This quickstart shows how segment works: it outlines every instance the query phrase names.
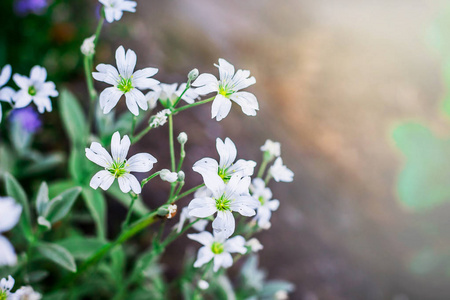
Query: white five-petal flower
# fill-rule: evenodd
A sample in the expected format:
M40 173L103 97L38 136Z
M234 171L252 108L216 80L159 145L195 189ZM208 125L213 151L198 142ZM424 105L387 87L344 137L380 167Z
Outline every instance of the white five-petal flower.
M214 75L207 73L200 74L200 75L191 85L198 88L194 91L201 95L205 95L211 93L217 93L212 105L212 117L219 121L227 116L232 106L231 100L241 106L242 110L246 115L255 116L259 106L258 102L255 96L248 92L238 91L254 84L256 81L254 77L250 77L250 71L246 70L238 70L235 74L235 67L224 59L219 59L219 65L214 65L219 68L220 79L218 80Z
M219 164L215 159L209 158L204 158L196 162L193 167L193 170L201 174L206 185L216 185L223 181L228 181L234 174L238 174L241 177L253 175L254 169L256 165L256 161L239 159L239 160L235 162L237 155L237 150L235 145L230 138L226 138L224 143L220 138L216 138L216 146L220 159Z
M148 110L148 103L144 95L139 89L148 89L160 82L150 77L157 73L158 69L150 67L134 72L137 59L136 53L130 49L125 53L125 47L121 46L116 50L115 59L116 57L117 70L114 66L107 64L99 64L96 68L98 72L92 73L94 79L113 85L113 87L109 87L102 91L99 98L99 102L104 114L108 113L116 106L122 95L125 95L127 108L136 116L139 114L139 107L144 110Z
M120 20L122 16L124 11L133 12L133 13L137 10L135 9L137 4L135 1L123 0L99 0L100 3L104 5L105 19L106 17L107 22L111 23L115 21L119 21Z
M11 103L12 98L15 92L11 87L3 87L10 79L12 71L12 70L10 65L5 65L2 69L1 73L0 74L0 101ZM0 123L2 120L2 108L0 104Z
M182 94L186 87L186 83L182 83L177 90L178 83L171 84L167 84L161 83L161 84L154 86L151 91L146 94L146 98L149 103L149 107L152 108L156 107L158 99L165 108L172 107L175 102ZM199 96L194 89L190 88L182 95L181 99L190 104L194 103Z
M261 205L258 207L256 215L254 219L257 221L258 226L262 228L266 228L270 227L270 220L272 212L277 210L279 206L279 200L272 200L272 193L270 188L266 187L264 181L260 178L255 178L250 186L250 190L252 194L252 197L259 201Z
M213 268L214 272L217 272L221 267L228 268L232 265L233 259L230 253L237 253L244 254L248 251L245 246L245 239L241 236L236 236L229 239L222 233L214 233L214 235L206 231L196 234L188 234L188 238L197 241L203 245L198 252L197 259L194 263L194 267L199 268L213 259L214 259Z
M293 181L294 173L284 165L281 157L278 157L270 168L269 170L269 174L273 177L275 181L280 182L280 181L285 182L291 182Z
M279 142L275 142L269 139L267 139L265 143L260 149L261 151L266 152L269 154L270 158L279 157L281 153L281 147Z
M17 74L13 74L13 80L20 89L19 91L14 94L13 99L15 108L21 108L29 105L33 101L37 107L39 112L43 113L46 111L52 111L52 104L49 97L57 97L59 94L53 82L46 82L47 72L45 68L39 66L35 66L31 69L29 78L25 76Z
M239 174L234 174L226 184L222 181L211 181L205 182L206 186L212 193L212 197L206 197L194 198L189 205L189 215L198 218L204 218L212 215L218 213L212 225L215 232L223 232L227 238L232 235L235 229L235 220L232 212L239 212L241 215L250 217L256 214L255 209L259 206L259 202L249 195L250 176L242 178Z
M16 203L14 199L10 197L0 197L0 233L8 231L12 229L19 221L22 211L22 206ZM17 257L14 249L11 244L4 236L0 235L0 267L7 265L11 266L17 264Z
M130 145L130 139L126 134L121 141L119 132L115 132L112 137L111 148L112 157L99 143L93 142L90 147L85 149L87 158L98 165L105 168L104 170L97 172L90 181L90 186L95 189L99 187L106 191L117 177L119 185L122 192L127 193L131 190L137 194L141 194L141 185L134 175L130 174L130 172L148 172L153 168L153 164L157 162L156 158L147 153L140 153L133 156L129 159L126 159Z

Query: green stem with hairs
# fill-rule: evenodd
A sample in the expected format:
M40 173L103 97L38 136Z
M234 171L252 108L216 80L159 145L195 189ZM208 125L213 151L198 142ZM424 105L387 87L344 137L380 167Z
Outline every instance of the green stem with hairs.
M206 103L210 102L215 99L215 96L204 100L199 101L192 104L189 104L173 110L172 113L173 114L177 114L179 112L183 111L192 107L198 106Z
M147 178L143 180L142 180L141 185L142 189L146 183L147 183L152 179L160 174L160 171L158 171L151 175Z

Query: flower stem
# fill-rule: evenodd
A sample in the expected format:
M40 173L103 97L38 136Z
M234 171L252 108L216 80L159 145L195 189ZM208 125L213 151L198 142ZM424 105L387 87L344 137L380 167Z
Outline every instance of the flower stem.
M181 94L177 99L173 105L173 107L176 107L180 101L182 97L190 87L190 83L188 82L186 85L185 89L184 90Z
M177 172L181 172L180 171L182 167L183 162L186 155L184 145L186 144L182 143L180 147L181 147L180 152L180 158L177 169Z
M199 101L192 104L189 104L173 110L172 113L173 114L175 114L182 111L190 108L193 107L197 106L210 102L215 99L215 96L204 100Z
M269 161L268 161L264 159L263 160L261 164L260 168L257 175L258 178L262 178L262 177L267 166Z
M130 219L132 214L133 208L135 202L138 198L138 195L134 194L135 193L130 193L131 197L131 201L129 206L126 218L122 226L122 230L126 228L128 226L129 222Z
M174 142L173 135L174 137L173 128L173 117L171 113L168 117L169 121L169 141L170 147L171 167L171 171L174 172L176 171L175 152L174 147ZM171 199L172 198L176 183L176 182L172 183L171 182L171 186L169 199Z
M173 197L172 201L170 202L173 203L184 197L189 195L190 194L194 192L200 188L204 186L204 184L202 184L200 185L190 189L187 191L177 196Z
M131 131L131 136L135 135L134 134L135 129L137 120L137 117L135 116L133 116Z
M269 182L272 178L271 174L269 172L266 176L265 181L265 185L267 186Z
M146 183L147 183L152 179L160 174L160 171L158 171L151 175L147 178L143 180L142 180L141 185L142 189Z

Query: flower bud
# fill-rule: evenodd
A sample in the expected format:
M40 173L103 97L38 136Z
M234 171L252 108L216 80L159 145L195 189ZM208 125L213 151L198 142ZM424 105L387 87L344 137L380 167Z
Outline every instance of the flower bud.
M198 283L198 287L202 290L205 290L209 288L209 284L208 282L204 280L200 280Z
M168 213L166 215L167 219L171 219L172 218L176 215L177 211L177 205L175 204L173 204L168 206Z
M86 38L81 46L81 50L82 54L86 56L90 56L94 54L95 52L95 46L94 42L95 38L95 35L92 36L88 38Z
M187 142L188 138L187 134L185 132L181 132L178 136L177 139L179 143L183 145Z
M185 173L183 171L179 171L177 175L178 175L178 181L183 182L185 178Z
M160 172L160 176L163 181L166 181L172 183L178 180L178 174L167 169L162 169Z
M198 69L195 68L188 73L188 78L189 82L193 81L199 76L199 72Z

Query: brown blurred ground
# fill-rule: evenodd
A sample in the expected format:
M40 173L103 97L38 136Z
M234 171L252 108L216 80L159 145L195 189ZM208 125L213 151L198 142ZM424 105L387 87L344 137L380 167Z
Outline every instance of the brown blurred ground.
M266 248L261 253L261 263L273 279L288 279L297 285L292 299L449 299L448 278L433 274L423 276L410 274L407 267L410 256L426 242L414 226L420 217L401 208L395 197L395 179L401 165L401 157L390 141L389 132L401 120L418 119L438 130L445 130L447 123L439 113L441 86L439 62L425 44L426 30L443 3L436 1L363 1L359 0L327 1L279 1L257 0L239 1L176 0L172 1L139 1L137 14L124 17L133 26L128 46L138 51L138 65L154 65L163 70L156 77L163 82L183 81L186 73L195 66L202 72L217 72L212 64L220 57L226 58L238 68L250 69L258 82L251 90L258 96L260 110L257 117L246 117L235 104L228 118L218 123L209 119L209 106L185 113L175 123L176 132L187 130L190 138L189 159L184 166L190 166L201 157L215 155L214 137L230 137L236 142L240 158L256 159L260 157L259 148L267 137L281 142L284 161L296 174L294 184L272 184L275 197L283 204L274 216L271 229L258 236ZM157 131L142 143L147 147L159 147L162 131ZM199 176L192 174L192 186L200 180ZM106 27L106 34L112 37L114 33Z

